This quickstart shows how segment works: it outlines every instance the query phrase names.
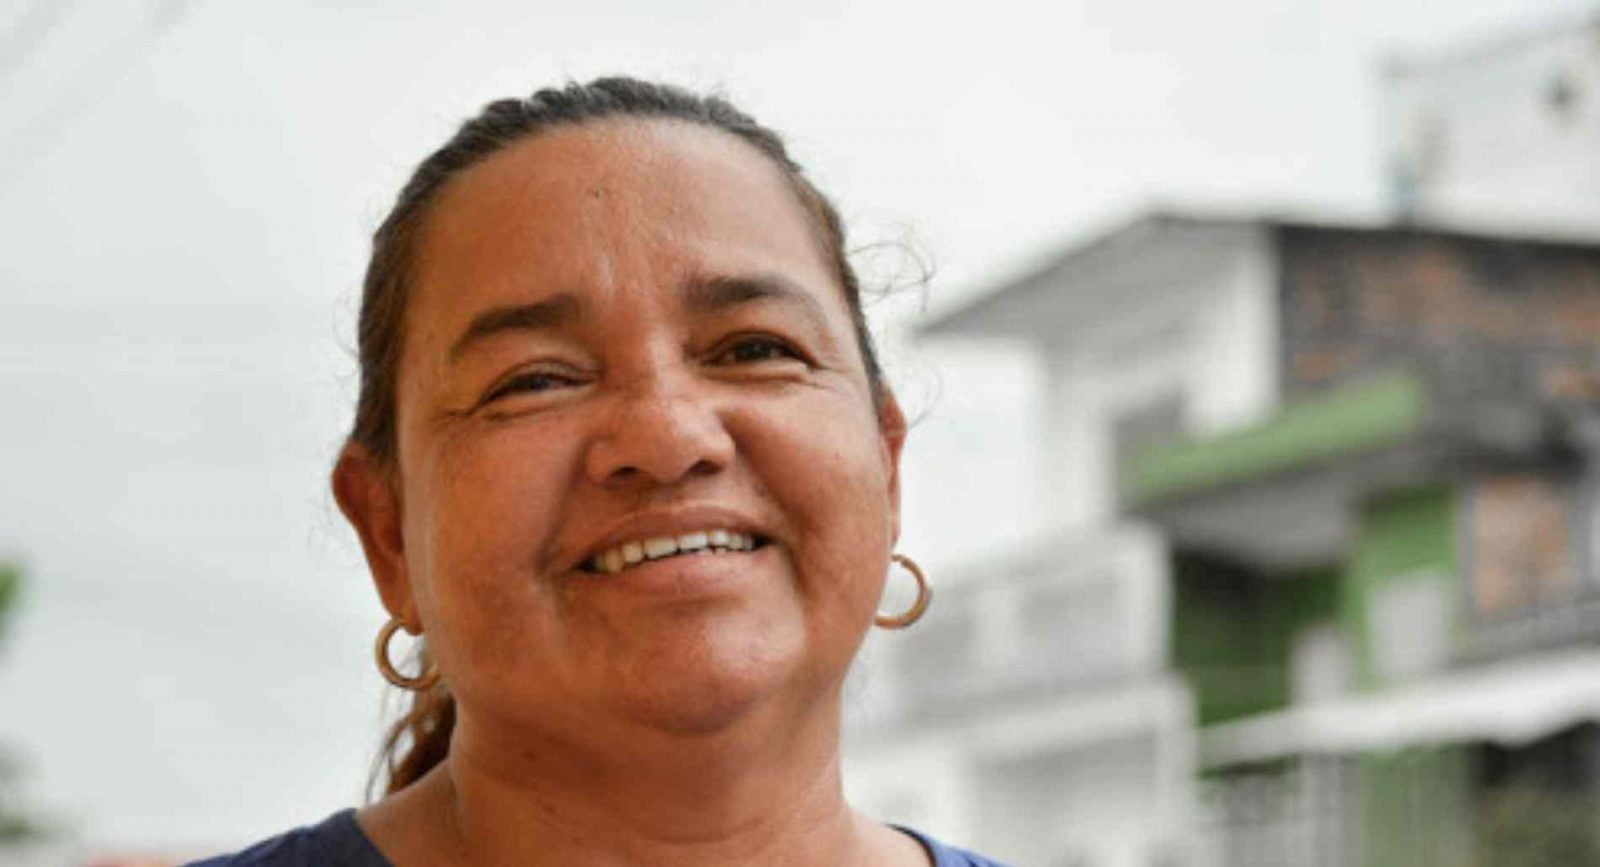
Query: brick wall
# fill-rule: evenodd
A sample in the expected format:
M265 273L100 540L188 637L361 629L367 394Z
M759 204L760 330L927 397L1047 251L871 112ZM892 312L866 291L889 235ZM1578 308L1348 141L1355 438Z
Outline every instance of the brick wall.
M1405 362L1417 362L1448 381L1454 390L1530 396L1600 408L1600 242L1592 246L1508 240L1406 229L1361 230L1281 225L1277 230L1282 300L1281 382L1289 399Z

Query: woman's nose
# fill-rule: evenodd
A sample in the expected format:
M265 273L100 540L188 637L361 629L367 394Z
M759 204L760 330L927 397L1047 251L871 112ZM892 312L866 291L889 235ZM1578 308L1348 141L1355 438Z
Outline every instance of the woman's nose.
M716 410L705 398L685 389L657 379L615 397L618 402L600 434L592 441L586 456L586 469L589 479L596 484L615 486L643 482L669 485L690 476L711 474L726 468L732 461L735 445Z

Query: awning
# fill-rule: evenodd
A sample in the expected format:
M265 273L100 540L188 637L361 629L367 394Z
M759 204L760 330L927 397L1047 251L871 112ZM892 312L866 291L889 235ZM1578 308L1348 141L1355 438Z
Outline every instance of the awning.
M1429 394L1421 377L1401 370L1292 403L1264 423L1215 436L1157 446L1133 453L1118 468L1119 493L1124 502L1136 508L1224 486L1274 476L1289 470L1401 443L1421 432L1429 418Z
M1506 746L1521 746L1585 721L1600 721L1600 649L1564 652L1441 674L1428 680L1378 693L1307 705L1205 728L1200 735L1201 763L1208 768L1307 754L1354 753L1457 743L1485 742Z

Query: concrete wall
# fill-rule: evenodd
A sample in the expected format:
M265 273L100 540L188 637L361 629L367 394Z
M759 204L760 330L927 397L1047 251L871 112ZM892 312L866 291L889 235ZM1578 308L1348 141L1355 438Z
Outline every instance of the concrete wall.
M1114 427L1119 416L1167 399L1180 401L1184 433L1202 436L1257 421L1269 414L1277 399L1276 263L1267 231L1256 226L1240 226L1226 242L1209 251L1201 267L1191 257L1152 250L1159 277L1115 310L1116 315L1089 328L1074 328L1069 339L1045 347L1048 378L1040 461L1047 481L1039 486L1044 511L1056 525L1097 524L1116 513Z

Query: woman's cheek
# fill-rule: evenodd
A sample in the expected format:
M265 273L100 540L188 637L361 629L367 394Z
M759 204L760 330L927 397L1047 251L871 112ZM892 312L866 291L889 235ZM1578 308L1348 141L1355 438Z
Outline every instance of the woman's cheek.
M516 624L537 615L536 607L547 594L539 581L538 568L556 530L563 497L557 481L571 476L552 464L562 459L559 437L514 430L511 425L492 425L452 441L449 455L437 465L448 469L434 478L438 488L431 502L443 504L431 520L436 549L432 559L434 591L440 598L441 613L453 626L471 624L486 637L519 633ZM478 648L502 656L508 647Z
M771 463L776 468L766 480L802 539L802 576L839 576L832 587L806 588L810 592L838 595L857 601L873 594L858 576L871 575L876 561L887 557L889 507L888 477L880 435L874 419L851 401L839 399L804 408L796 419L782 425L783 440L763 444L772 450Z

